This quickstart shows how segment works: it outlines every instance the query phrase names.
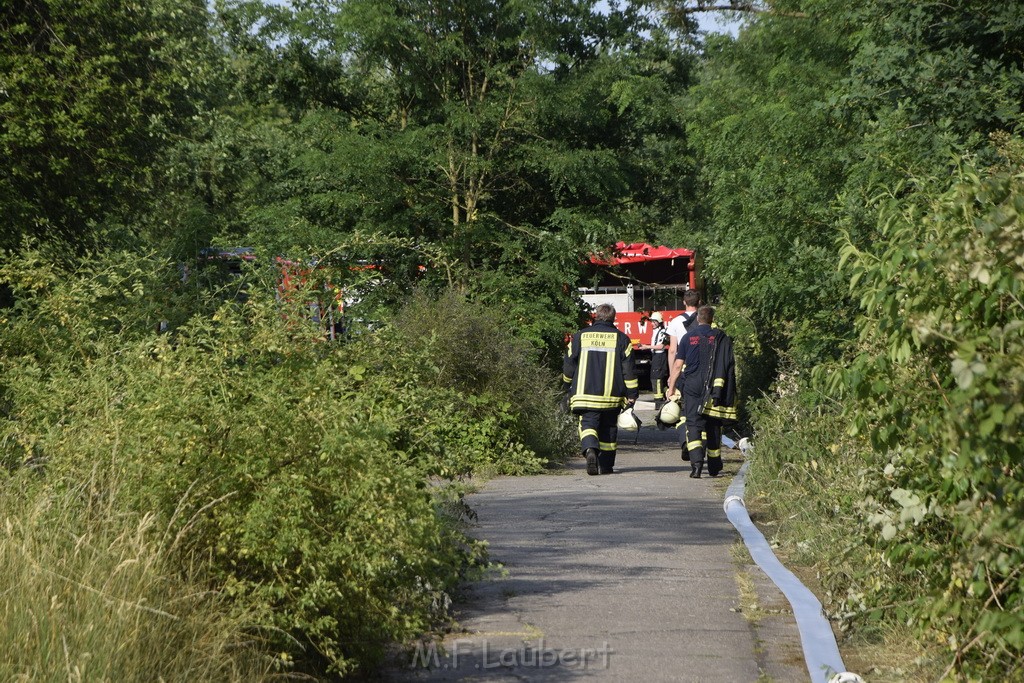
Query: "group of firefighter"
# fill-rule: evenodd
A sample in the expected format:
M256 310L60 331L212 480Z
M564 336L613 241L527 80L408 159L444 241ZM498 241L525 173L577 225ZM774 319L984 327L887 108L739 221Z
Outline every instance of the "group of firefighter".
M678 425L682 459L690 463L690 478L701 478L706 463L708 476L717 477L722 471L721 447L723 427L736 421L736 390L735 363L731 338L714 324L714 307L701 305L699 292L689 289L684 296L685 312L666 323L659 311L649 317L654 327L650 344L640 347L652 350L651 380L659 422L664 426ZM632 340L614 326L616 312L612 304L600 304L594 311L594 323L573 335L563 366L563 383L568 396L569 410L578 418L581 448L589 476L614 472L620 413L631 410L639 395L639 386L634 367Z

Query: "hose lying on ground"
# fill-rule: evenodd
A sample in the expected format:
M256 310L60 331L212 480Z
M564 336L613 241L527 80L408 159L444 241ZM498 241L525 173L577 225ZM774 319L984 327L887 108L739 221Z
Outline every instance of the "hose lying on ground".
M727 517L740 534L754 561L782 591L792 607L800 635L806 665L813 683L864 683L860 676L846 671L835 638L820 602L812 592L790 571L778 560L764 536L750 520L743 498L748 460L743 465L726 492L724 507ZM747 439L741 439L739 446L746 456L752 450Z

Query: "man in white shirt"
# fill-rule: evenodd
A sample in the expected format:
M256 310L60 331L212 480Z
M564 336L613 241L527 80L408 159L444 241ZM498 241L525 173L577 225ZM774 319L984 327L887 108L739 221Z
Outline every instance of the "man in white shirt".
M687 328L691 326L696 317L696 313L701 303L701 296L699 291L691 289L684 293L683 301L685 308L684 314L675 317L668 323L667 330L669 337L669 348L668 355L670 370L666 395L670 397L675 394L679 371L674 367L678 344L680 340L687 332Z

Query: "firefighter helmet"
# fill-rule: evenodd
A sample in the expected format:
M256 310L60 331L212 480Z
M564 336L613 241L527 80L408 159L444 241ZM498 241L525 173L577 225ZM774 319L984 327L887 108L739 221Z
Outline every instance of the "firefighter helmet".
M648 317L652 320L654 320L658 322L662 322L664 321L663 316L661 312L654 312Z
M617 419L617 425L620 430L634 431L638 430L642 423L640 419L636 416L632 407L629 407L620 413Z
M681 417L681 409L678 401L674 400L670 400L664 404L659 414L659 420L663 423L670 426L677 424Z

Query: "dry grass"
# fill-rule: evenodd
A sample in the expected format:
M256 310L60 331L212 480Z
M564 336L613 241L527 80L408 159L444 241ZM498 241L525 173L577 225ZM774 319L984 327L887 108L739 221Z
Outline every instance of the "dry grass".
M889 622L885 626L843 637L843 633L837 633L837 640L844 663L849 671L857 673L872 683L922 683L940 680L945 663L940 663L942 652L926 649L918 636L909 629ZM755 496L749 503L751 516L757 518L756 524L773 545L773 551L782 563L799 578L804 585L824 601L826 592L821 583L821 570L832 559L821 549L839 545L840 539L827 535L835 530L829 524L821 523L813 531L797 521L796 512L785 521L786 535L780 534L780 523L777 506L766 505L763 498ZM816 542L799 546L791 540L795 538L814 538Z
M890 625L870 638L855 636L844 640L841 644L845 663L848 669L856 672L872 683L929 683L940 680L947 662L940 661L939 652L923 650L918 638L908 629Z
M169 540L151 514L130 514L118 509L115 493L86 484L58 491L36 486L23 475L0 484L0 640L5 644L0 659L0 681L251 681L264 679L266 665L245 645L241 620L232 617L226 603L183 575L169 558Z

